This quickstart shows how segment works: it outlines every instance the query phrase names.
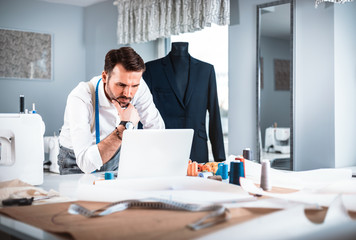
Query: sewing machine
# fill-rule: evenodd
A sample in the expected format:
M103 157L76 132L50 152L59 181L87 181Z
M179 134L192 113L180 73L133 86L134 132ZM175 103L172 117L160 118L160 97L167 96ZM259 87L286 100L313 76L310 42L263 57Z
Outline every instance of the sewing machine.
M284 154L290 153L290 128L282 128L268 127L270 128L266 128L265 139L265 152L285 153Z
M45 129L45 126L40 115L36 114L0 114L0 181L5 181L15 179L17 178L32 185L39 185L43 183L43 172L44 150L43 137Z

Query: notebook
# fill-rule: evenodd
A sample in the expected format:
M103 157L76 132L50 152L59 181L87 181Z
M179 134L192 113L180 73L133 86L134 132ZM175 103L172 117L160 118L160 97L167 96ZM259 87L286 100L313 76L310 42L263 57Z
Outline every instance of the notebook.
M170 176L174 177L179 176L186 176L188 164L191 148L194 130L192 129L142 129L140 130L128 130L124 131L120 153L120 157L118 169L118 179L129 178L165 177Z

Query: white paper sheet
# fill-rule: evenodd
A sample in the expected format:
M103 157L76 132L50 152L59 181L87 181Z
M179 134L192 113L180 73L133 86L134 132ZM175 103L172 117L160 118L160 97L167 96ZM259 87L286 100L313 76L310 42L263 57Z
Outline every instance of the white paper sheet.
M227 208L259 208L278 209L286 209L298 206L301 203L292 202L285 199L272 198L262 199L257 198L258 201L249 201L233 203L226 203L223 205Z
M324 187L317 190L318 193L328 193L347 194L356 194L356 178L350 178L352 179L340 180L336 181Z
M334 182L349 180L352 178L352 171L349 169L321 169L305 171L284 171L271 168L270 171L270 182L272 186L281 187L299 190L303 189L314 190L325 188L330 185L336 183ZM251 179L255 183L260 183L261 169L261 164L250 161L245 159L246 167L245 165L246 178ZM230 162L236 156L229 156Z
M337 198L331 205L323 223L317 224L309 221L304 212L304 206L302 205L274 213L240 224L227 228L199 238L200 240L231 239L303 239L352 239L352 237L356 236L356 221L351 219L347 214L340 198Z
M337 194L322 194L308 193L300 191L293 193L289 193L283 194L267 192L268 191L263 191L262 189L257 187L251 180L244 178L240 178L240 182L243 189L248 192L254 194L282 199L288 200L293 202L306 204L305 205L309 208L315 208L317 209L321 207L319 206L329 206L333 200L337 197Z
M356 212L356 194L348 195L350 194L343 194L342 196L342 200L345 207L348 211L351 211Z
M78 200L97 201L118 201L130 199L139 199L151 197L160 198L191 203L226 203L246 201L252 201L256 199L250 195L239 186L226 183L214 180L194 177L170 177L166 178L127 179L96 181L94 186L92 180L86 181L81 181L81 183L78 187Z
M240 180L242 188L249 193L272 197L274 198L283 199L291 202L292 203L300 203L305 204L307 208L319 208L320 206L329 207L336 198L340 197L343 204L346 210L356 212L356 194L341 194L336 192L334 193L321 193L312 191L304 190L292 193L280 194L264 191L256 186L251 180L245 178L241 178ZM262 203L260 203L261 207L269 208L269 206ZM281 202L281 209L283 205ZM253 205L253 203L250 204Z

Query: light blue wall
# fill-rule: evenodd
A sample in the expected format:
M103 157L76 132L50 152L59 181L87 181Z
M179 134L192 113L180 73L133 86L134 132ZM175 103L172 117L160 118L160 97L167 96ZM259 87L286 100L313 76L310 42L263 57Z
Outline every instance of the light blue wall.
M262 142L265 143L265 129L271 126L276 122L278 127L290 127L290 91L284 90L275 90L274 63L274 59L290 60L290 50L289 41L285 40L268 37L261 37L261 55L263 58L263 78L264 86L260 93L260 109L261 121L260 119ZM265 146L263 143L263 147Z
M110 0L87 7L80 7L62 4L48 3L44 1L30 0L0 0L0 27L20 30L45 32L53 34L53 81L8 80L0 80L0 113L13 113L19 111L19 95L24 93L25 97L26 108L32 109L32 103L36 104L37 111L42 117L46 126L46 135L52 135L62 127L64 111L67 96L74 87L81 81L87 81L94 76L101 74L104 66L104 57L108 50L121 47L116 41L117 9ZM151 42L131 45L142 57L146 61L157 58L157 44L155 40Z
M355 2L338 5L334 13L333 7L326 8L324 3L315 9L313 0L297 0L296 4L295 61L295 151L296 169L301 170L324 167L355 165L355 123L356 115L352 101L356 96L355 91L350 91L355 84L355 27ZM66 97L79 81L87 81L93 76L101 73L104 62L104 56L108 49L120 47L116 42L116 25L117 11L111 0L85 8L33 0L0 0L0 27L53 33L54 65L52 81L0 80L0 113L19 112L19 94L26 95L26 107L30 109L33 101L46 124L46 135L51 135L62 126ZM256 117L256 5L272 1L265 0L239 1L239 24L229 27L229 154L241 154L243 148L249 147L256 153ZM134 44L131 46L147 61L157 58L157 43L153 42ZM348 23L348 27L341 30L338 26L339 22ZM339 35L351 30L350 38L344 38ZM348 59L345 66L339 59ZM335 163L335 156L340 159ZM232 9L232 14L237 10Z
M249 148L252 150L254 159L256 156L257 139L256 112L256 5L269 2L265 0L239 1L239 9L230 9L232 15L235 10L239 13L239 24L235 25L229 26L229 109L228 118L229 140L228 146L229 154L241 155L244 148Z
M316 10L313 2L306 0L296 1L296 28L295 33L296 37L295 70L295 143L295 159L294 166L296 170L300 170L313 169L323 167L334 167L335 150L334 117L335 112L334 79L334 35L333 20L334 8L332 4L327 7L322 3Z
M47 81L15 80L10 79L0 80L0 113L10 113L19 112L19 94L25 94L25 107L32 110L32 103L35 103L38 112L42 117L46 126L46 135L52 135L60 129L63 123L63 117L66 97L73 87L80 81L85 80L85 52L83 36L83 8L68 5L47 3L42 1L28 0L0 0L0 27L20 30L45 32L53 34L53 81Z
M105 55L109 50L118 48L125 45L117 45L117 24L118 12L117 7L113 5L113 1L110 0L84 8L84 35L86 54L86 78L88 80L94 76L101 74L104 67L104 61ZM127 45L135 49L135 50L143 59L146 62L157 58L157 41L151 41L151 42Z
M314 1L306 0L297 0L295 13L294 62L294 170L303 170L330 167L342 167L355 165L356 153L355 149L356 141L355 135L356 109L354 100L356 95L355 40L355 30L356 2L336 5L324 3L315 8ZM256 5L273 1L251 0L249 1L239 1L240 15L240 25L229 26L229 154L241 154L243 147L250 147L256 149L256 74Z

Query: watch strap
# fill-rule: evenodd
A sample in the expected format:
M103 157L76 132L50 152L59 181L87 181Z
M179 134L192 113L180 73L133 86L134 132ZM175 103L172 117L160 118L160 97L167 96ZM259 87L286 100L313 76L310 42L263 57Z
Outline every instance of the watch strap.
M131 121L122 121L118 124L121 125L122 125L126 128L124 129L129 129L127 127L127 123L131 123L132 127L133 127L133 125ZM130 129L131 129L131 128L130 127Z
M118 124L121 125L123 125L125 128L126 130L126 123L130 121L122 121Z

